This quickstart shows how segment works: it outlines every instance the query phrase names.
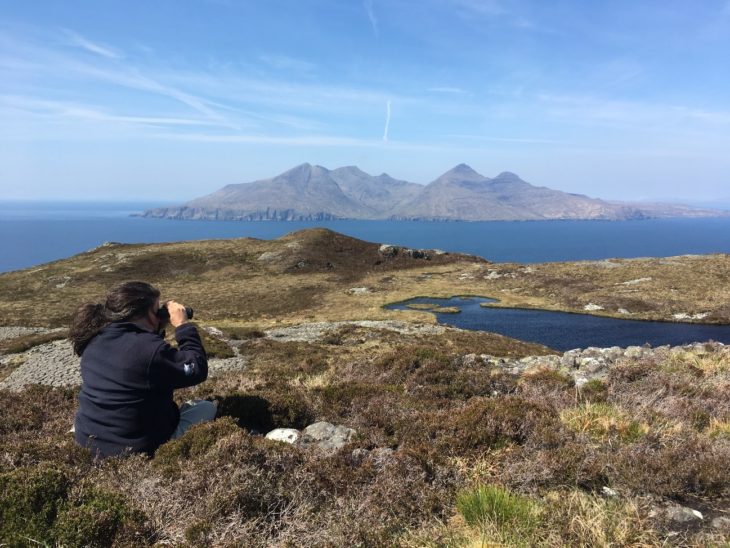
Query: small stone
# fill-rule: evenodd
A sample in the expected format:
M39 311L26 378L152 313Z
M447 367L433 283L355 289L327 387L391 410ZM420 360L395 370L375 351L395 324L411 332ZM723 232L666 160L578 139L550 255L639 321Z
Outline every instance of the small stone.
M725 531L730 531L730 517L717 517L711 520L711 525L713 528L718 529Z
M301 438L302 434L298 430L289 428L278 428L267 433L265 437L270 440L278 441L287 443L291 444L295 444Z
M589 311L595 311L604 310L604 307L593 303L588 303L588 304L584 306L584 310Z
M607 486L603 486L602 489L602 494L607 497L612 498L617 497L619 493L615 490Z
M354 295L359 295L371 293L371 290L367 287L356 287L352 288L349 288L347 292Z
M702 513L694 509L678 505L667 507L665 514L669 520L680 523L687 523L689 522L703 519Z

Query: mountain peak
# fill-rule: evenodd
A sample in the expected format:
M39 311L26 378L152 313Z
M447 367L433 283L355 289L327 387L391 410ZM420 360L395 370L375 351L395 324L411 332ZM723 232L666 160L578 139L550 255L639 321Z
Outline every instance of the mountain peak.
M453 168L447 173L464 174L474 174L479 175L475 170L468 165L464 163L460 163Z
M498 180L505 182L522 181L522 179L517 174L507 171L503 171L493 179Z

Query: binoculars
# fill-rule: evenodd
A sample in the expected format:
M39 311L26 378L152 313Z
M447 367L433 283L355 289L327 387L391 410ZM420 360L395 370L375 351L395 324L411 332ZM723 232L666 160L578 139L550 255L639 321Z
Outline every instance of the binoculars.
M157 312L157 316L161 323L169 322L170 318L169 310L167 308L166 304L159 307ZM193 319L193 309L190 307L185 307L186 314L188 319Z

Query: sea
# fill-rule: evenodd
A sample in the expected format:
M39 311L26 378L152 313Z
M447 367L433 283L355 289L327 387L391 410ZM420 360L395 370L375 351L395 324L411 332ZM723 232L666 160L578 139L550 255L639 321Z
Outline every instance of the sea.
M529 263L714 253L730 253L730 218L674 219L627 221L424 222L418 221L364 221L290 222L184 221L144 218L131 216L148 208L169 205L157 202L54 202L0 201L0 272L28 268L89 250L105 242L144 243L247 237L270 239L304 228L323 227L368 241L478 255L491 261Z

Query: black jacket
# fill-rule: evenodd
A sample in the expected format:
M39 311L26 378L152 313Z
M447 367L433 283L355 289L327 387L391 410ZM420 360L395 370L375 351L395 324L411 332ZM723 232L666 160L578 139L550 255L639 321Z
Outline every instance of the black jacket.
M79 407L75 421L75 438L78 443L105 457L128 452L142 452L151 454L172 435L179 421L179 410L173 399L173 389L196 385L204 381L208 375L207 357L196 327L188 322L175 330L178 349L169 345L158 335L129 322L115 322L102 329L90 342L82 353L81 362L82 385L79 397Z

